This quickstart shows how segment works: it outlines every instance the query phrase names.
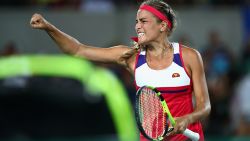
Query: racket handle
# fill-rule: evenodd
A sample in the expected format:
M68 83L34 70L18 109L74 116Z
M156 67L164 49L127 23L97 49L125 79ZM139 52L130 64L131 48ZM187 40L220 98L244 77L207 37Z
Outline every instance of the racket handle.
M186 129L183 133L185 136L189 138L193 141L198 141L200 137L200 135L199 134L188 129Z

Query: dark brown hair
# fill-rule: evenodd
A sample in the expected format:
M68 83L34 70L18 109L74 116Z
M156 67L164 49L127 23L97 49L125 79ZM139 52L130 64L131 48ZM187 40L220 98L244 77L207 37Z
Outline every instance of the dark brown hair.
M177 25L176 15L175 14L173 10L167 3L162 0L148 0L144 1L141 5L148 5L153 7L159 11L167 17L172 24L172 26L170 30L169 28L169 32L168 36L171 35L172 32L176 29ZM161 22L163 21L158 18L160 23Z

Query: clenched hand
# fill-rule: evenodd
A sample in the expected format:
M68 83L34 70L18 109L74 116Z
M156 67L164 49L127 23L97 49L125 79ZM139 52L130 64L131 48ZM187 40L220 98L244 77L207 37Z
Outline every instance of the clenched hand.
M39 29L48 30L50 24L49 23L44 17L43 19L43 16L39 14L35 13L36 14L33 14L32 18L31 16L30 24L32 28Z

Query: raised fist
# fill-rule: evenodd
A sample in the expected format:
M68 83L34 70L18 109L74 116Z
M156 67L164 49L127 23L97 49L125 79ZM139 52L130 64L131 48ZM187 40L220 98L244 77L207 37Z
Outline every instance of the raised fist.
M49 22L44 19L42 15L35 13L31 18L30 23L31 27L37 29L42 29L47 30L49 26Z

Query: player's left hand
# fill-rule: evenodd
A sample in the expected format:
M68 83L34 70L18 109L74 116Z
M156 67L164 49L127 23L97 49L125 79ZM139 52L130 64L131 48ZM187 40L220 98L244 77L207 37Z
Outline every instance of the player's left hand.
M189 120L188 117L184 116L182 117L176 117L175 119L176 123L174 127L174 130L167 135L170 135L179 134L183 133L189 124Z

